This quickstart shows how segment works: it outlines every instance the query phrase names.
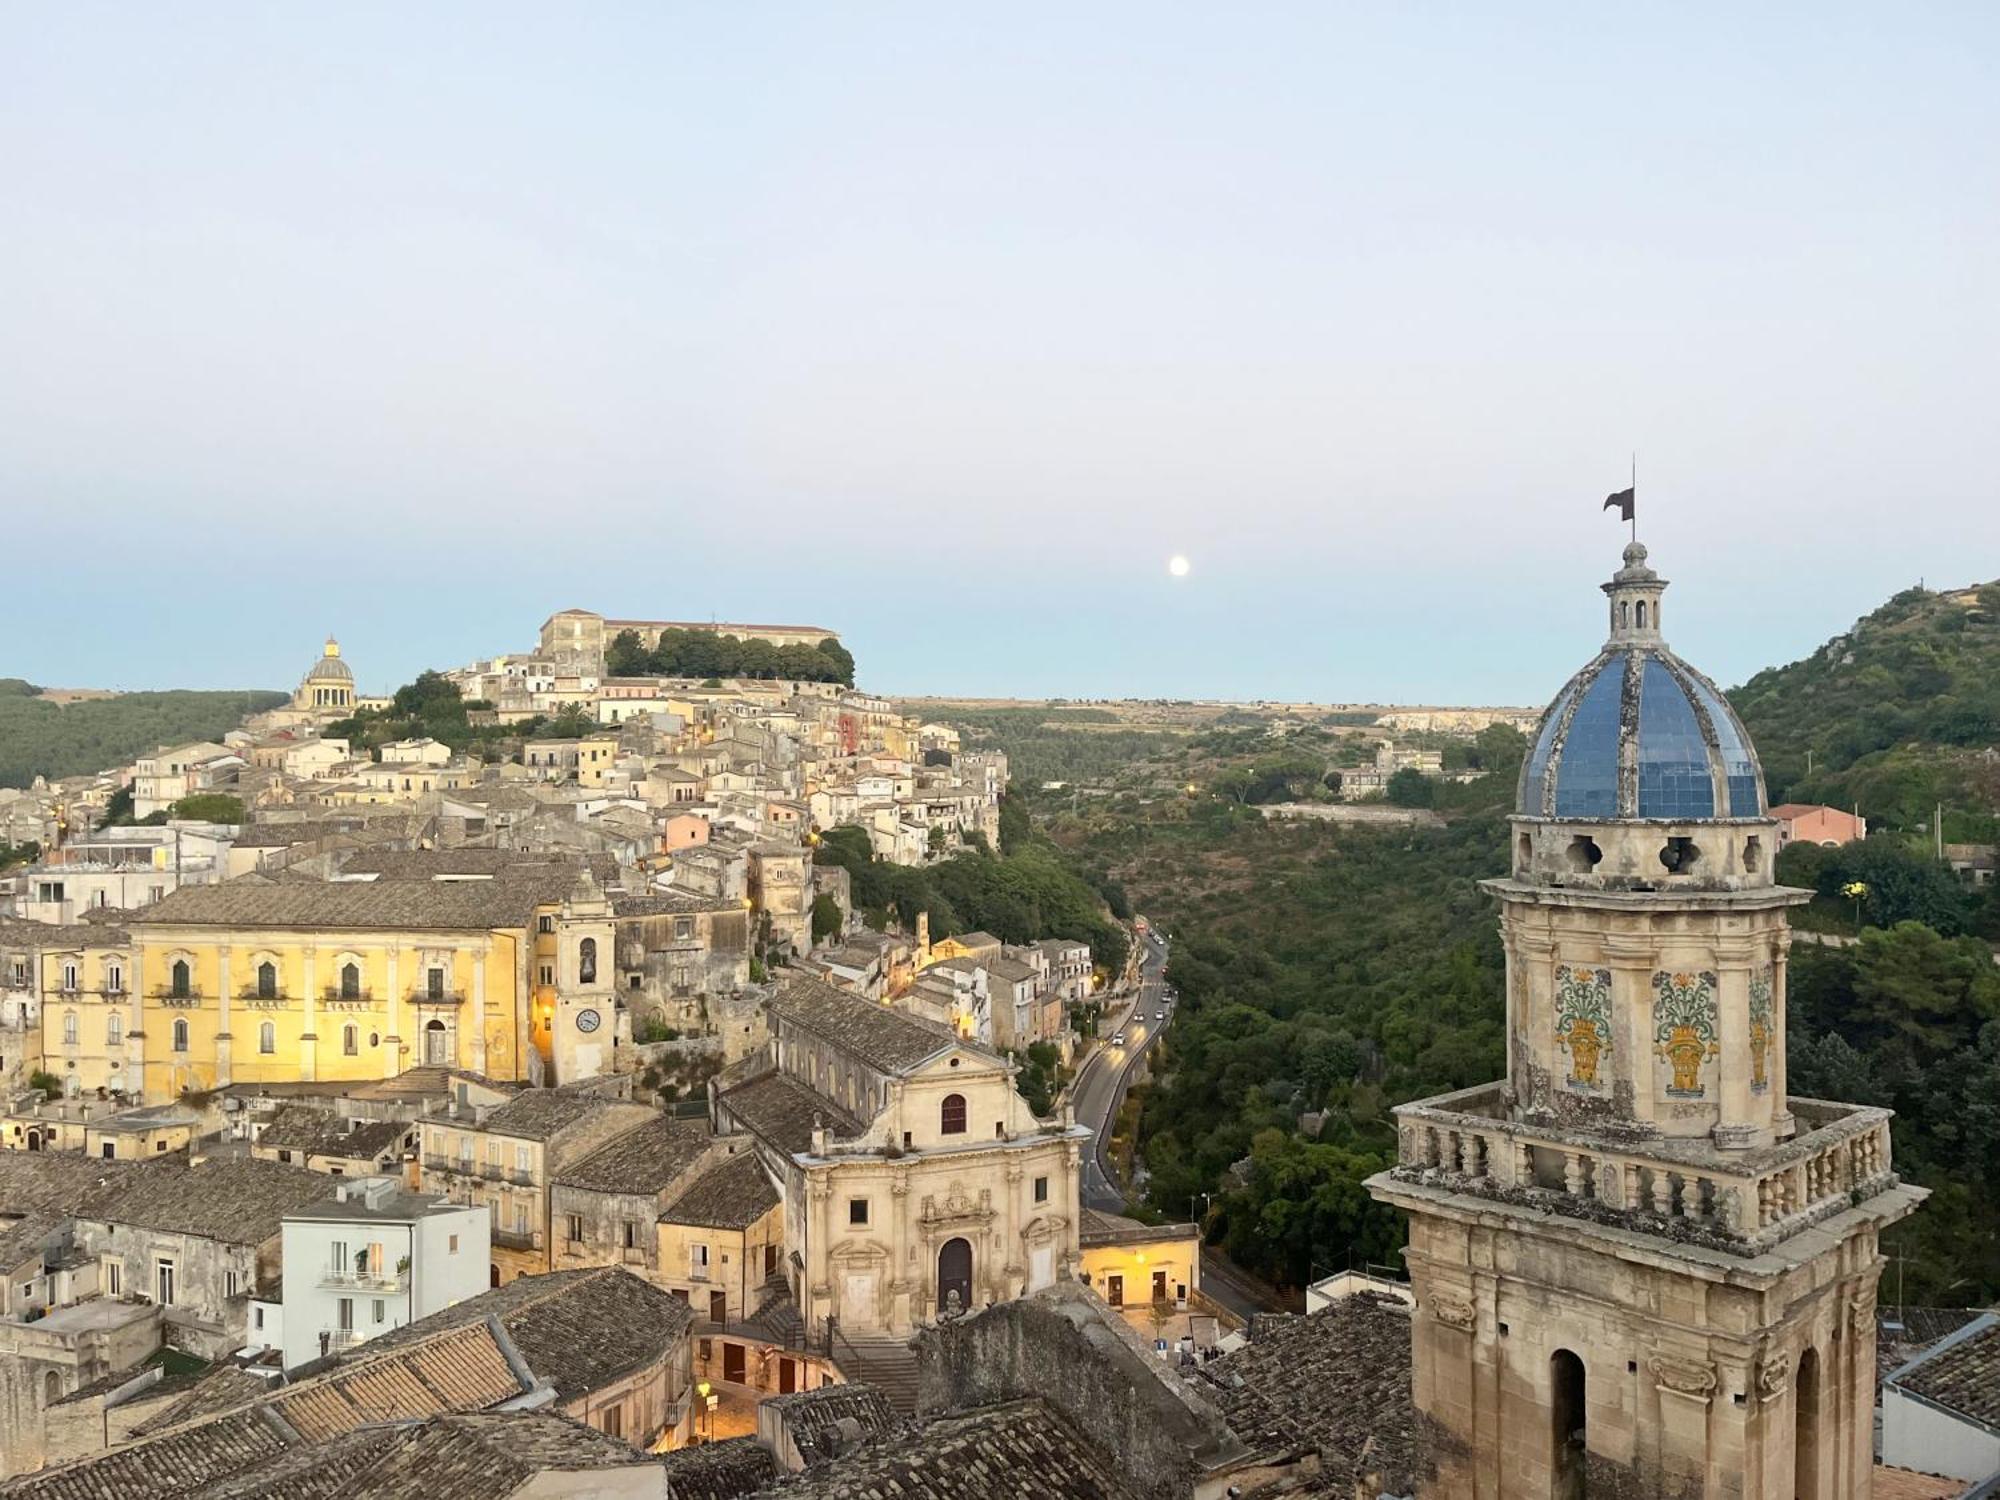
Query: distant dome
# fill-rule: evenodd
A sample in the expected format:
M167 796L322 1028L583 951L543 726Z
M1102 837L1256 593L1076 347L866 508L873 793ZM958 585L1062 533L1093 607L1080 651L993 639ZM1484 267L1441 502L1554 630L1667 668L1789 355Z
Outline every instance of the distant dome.
M1612 636L1602 651L1564 686L1542 719L1522 772L1517 809L1522 815L1586 820L1760 818L1767 814L1760 768L1747 731L1714 684L1674 655L1659 636L1660 598L1667 584L1645 565L1646 550L1635 542L1626 549L1625 566L1604 588L1611 601Z
M352 684L353 676L350 668L340 657L340 649L336 640L329 638L326 643L322 657L315 662L304 679L308 683L315 682L336 681Z

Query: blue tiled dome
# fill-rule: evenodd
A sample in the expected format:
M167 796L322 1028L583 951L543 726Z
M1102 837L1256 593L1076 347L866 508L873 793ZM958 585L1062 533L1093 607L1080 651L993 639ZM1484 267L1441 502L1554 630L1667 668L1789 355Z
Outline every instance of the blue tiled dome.
M1760 768L1747 732L1715 685L1674 656L1658 637L1659 597L1665 586L1644 564L1644 549L1635 546L1627 552L1627 567L1605 587L1612 600L1612 640L1558 693L1537 730L1521 776L1517 810L1523 815L1591 820L1761 818L1767 813Z

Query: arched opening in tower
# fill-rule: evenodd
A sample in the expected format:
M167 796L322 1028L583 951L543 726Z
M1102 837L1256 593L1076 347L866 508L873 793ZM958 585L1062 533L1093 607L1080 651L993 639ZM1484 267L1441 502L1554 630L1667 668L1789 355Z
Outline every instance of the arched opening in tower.
M1558 1349L1551 1358L1551 1409L1553 1448L1553 1500L1586 1500L1586 1370L1579 1356L1566 1349Z

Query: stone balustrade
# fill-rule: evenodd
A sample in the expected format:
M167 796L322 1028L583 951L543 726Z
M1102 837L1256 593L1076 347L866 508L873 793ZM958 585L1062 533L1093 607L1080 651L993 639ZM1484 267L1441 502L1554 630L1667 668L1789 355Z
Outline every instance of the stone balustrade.
M1799 1131L1791 1140L1748 1152L1724 1151L1707 1143L1634 1135L1630 1138L1506 1118L1503 1085L1492 1084L1398 1107L1399 1176L1604 1222L1628 1221L1636 1229L1696 1239L1752 1255L1893 1185L1888 1110L1797 1098L1789 1101Z

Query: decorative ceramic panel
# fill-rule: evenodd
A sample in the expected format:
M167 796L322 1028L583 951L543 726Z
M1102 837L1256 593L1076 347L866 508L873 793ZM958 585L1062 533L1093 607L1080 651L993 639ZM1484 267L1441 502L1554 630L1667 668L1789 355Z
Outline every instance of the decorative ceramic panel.
M1612 1044L1611 1007L1611 972L1604 968L1558 965L1555 971L1555 1031L1558 1044L1569 1056L1568 1088L1597 1094L1606 1090L1609 1081Z
M1666 1068L1665 1094L1674 1099L1702 1099L1706 1094L1704 1075L1708 1064L1719 1055L1718 1029L1717 976L1711 971L1655 972L1652 980L1656 996L1653 1009L1655 1052Z
M1769 1088L1771 1054L1775 1045L1774 1026L1774 966L1767 965L1752 972L1749 985L1749 1045L1751 1065L1751 1088L1754 1093L1765 1093Z

